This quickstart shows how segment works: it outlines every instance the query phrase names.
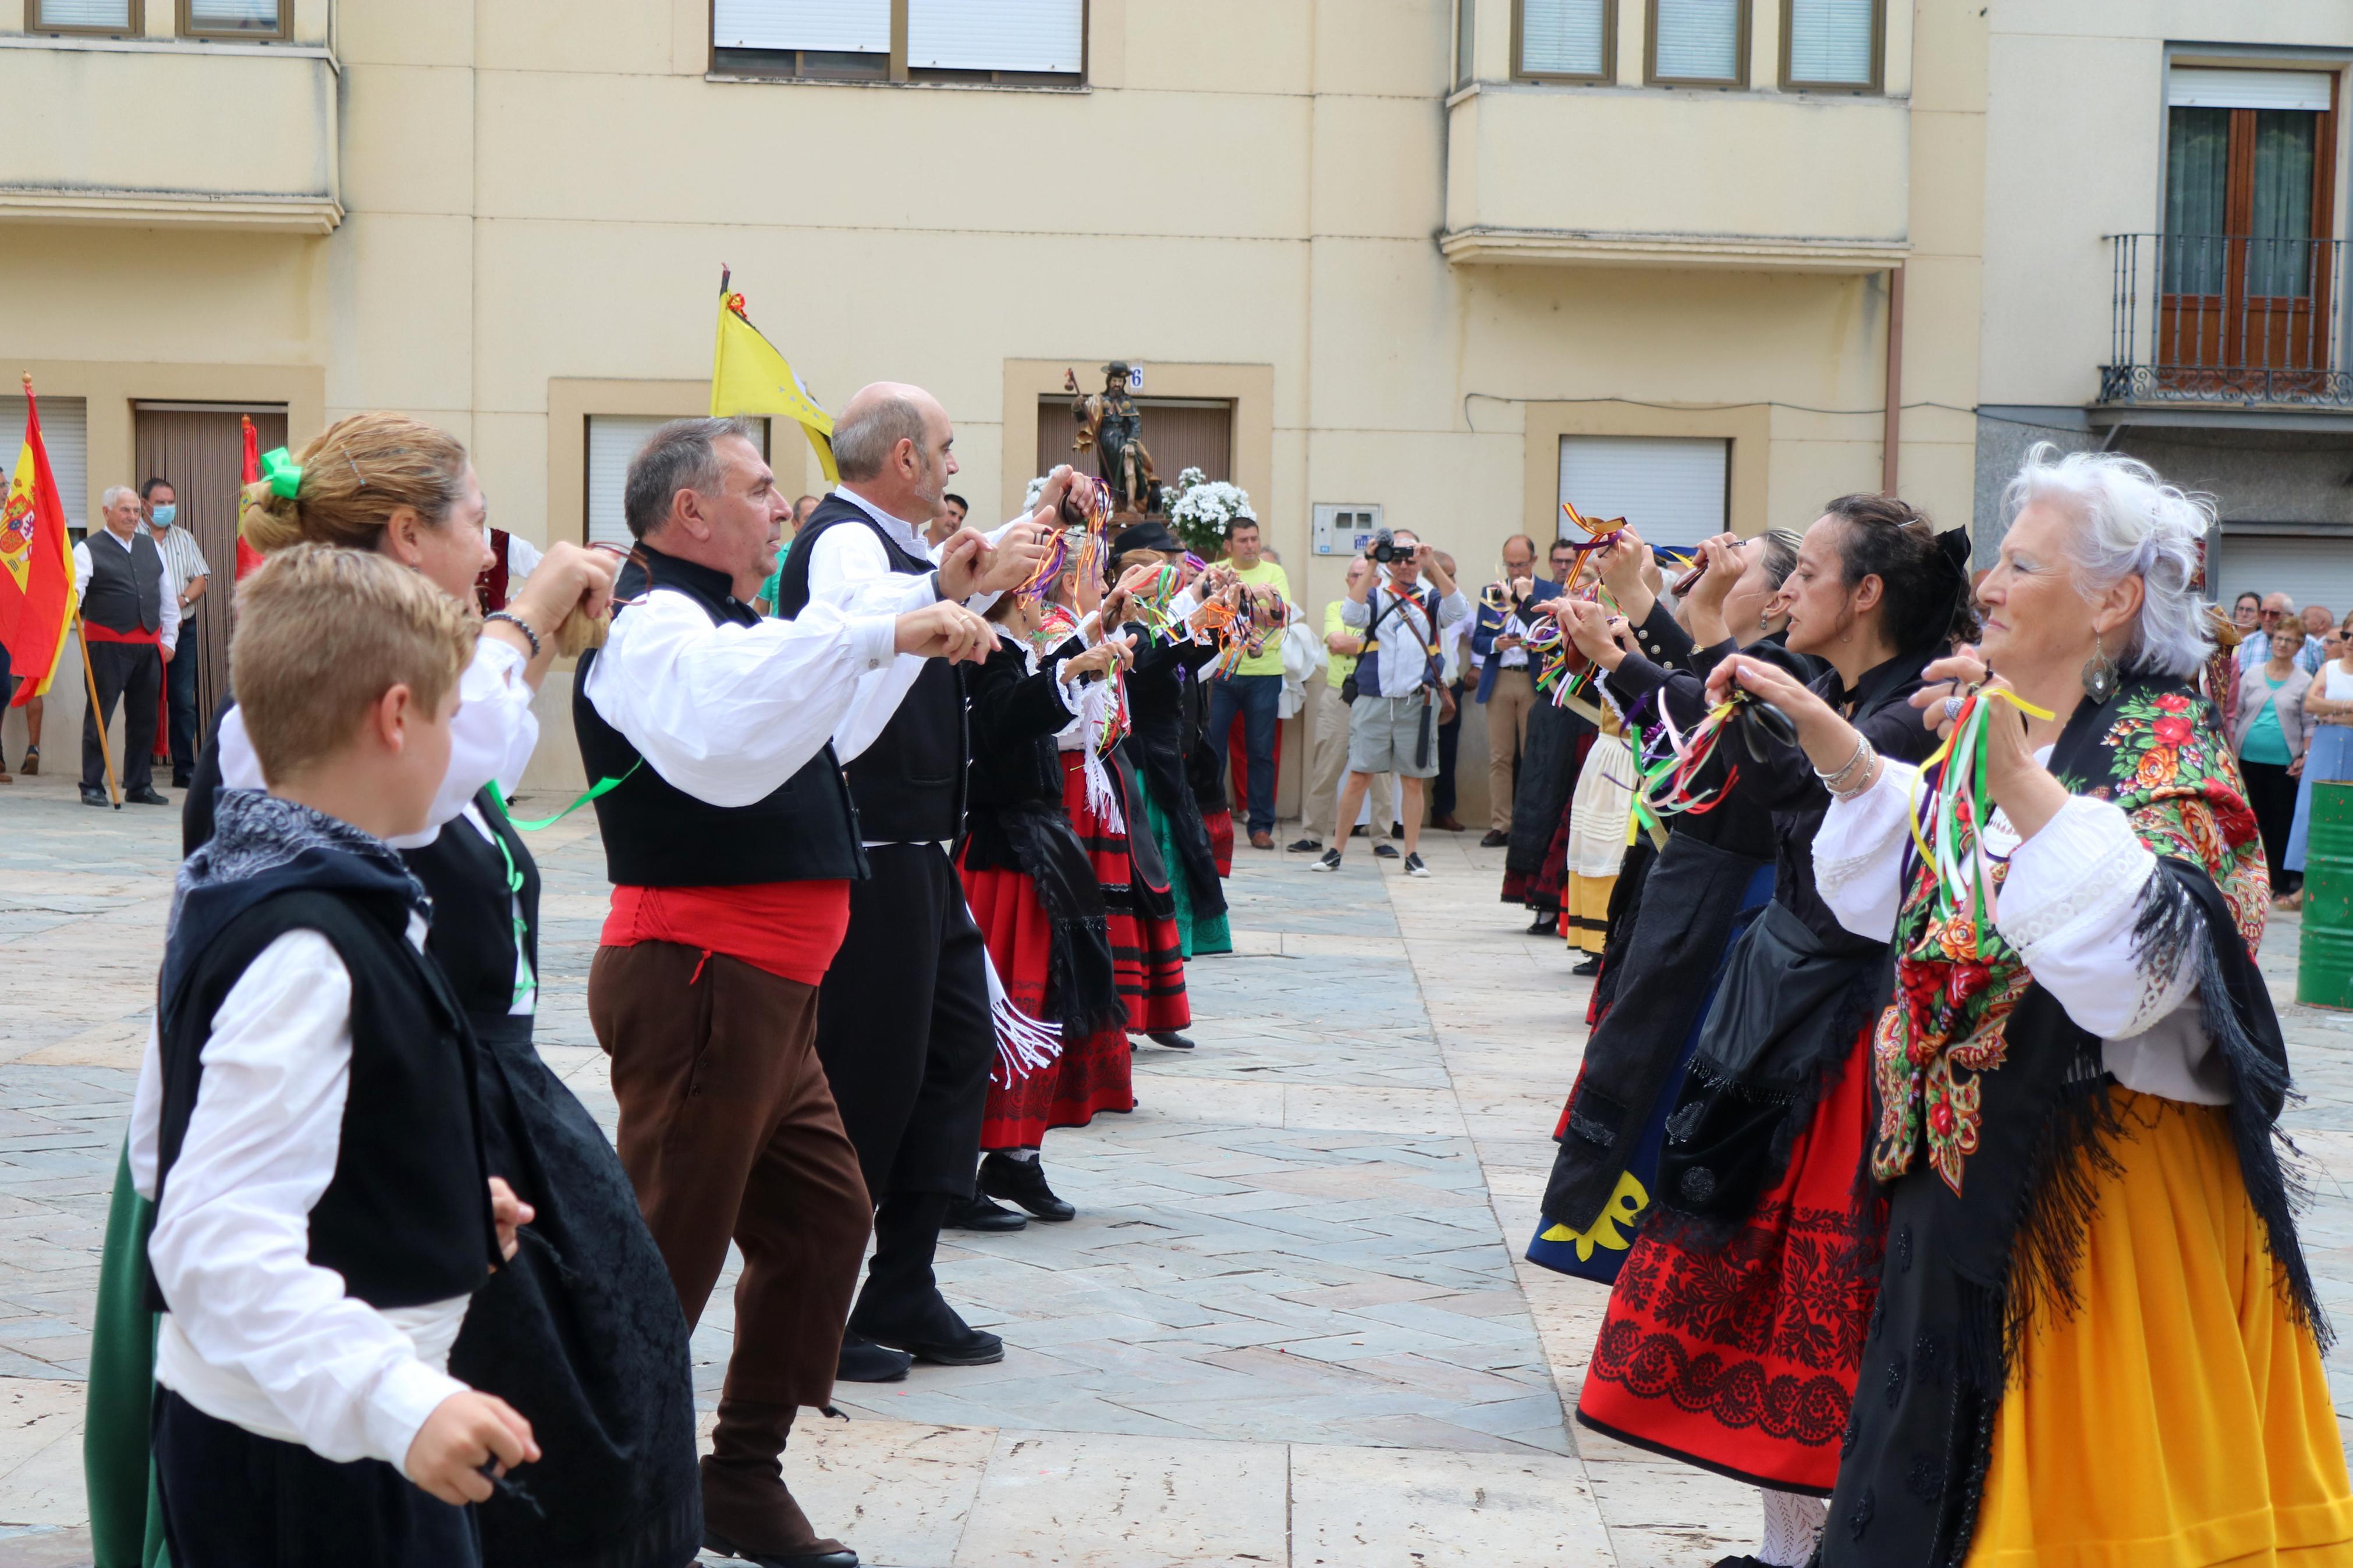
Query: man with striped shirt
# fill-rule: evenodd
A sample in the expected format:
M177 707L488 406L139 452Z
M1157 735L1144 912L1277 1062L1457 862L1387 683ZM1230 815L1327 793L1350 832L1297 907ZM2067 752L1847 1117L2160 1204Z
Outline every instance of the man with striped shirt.
M158 477L143 480L140 491L143 520L164 561L167 590L177 595L180 633L175 649L165 655L164 679L174 788L188 788L201 739L196 692L199 660L194 612L208 585L209 567L193 533L177 521L175 489L169 481Z

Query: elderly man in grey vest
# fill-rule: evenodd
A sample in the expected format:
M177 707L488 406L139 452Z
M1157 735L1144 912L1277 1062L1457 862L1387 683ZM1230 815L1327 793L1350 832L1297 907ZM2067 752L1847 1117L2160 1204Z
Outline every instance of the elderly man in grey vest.
M85 714L80 795L84 805L108 806L101 734L119 700L124 704L125 742L121 757L123 798L137 805L167 805L171 803L152 785L152 757L164 666L174 655L180 618L178 598L158 546L143 529L141 498L127 486L113 486L102 497L104 524L73 550L84 641L98 703Z

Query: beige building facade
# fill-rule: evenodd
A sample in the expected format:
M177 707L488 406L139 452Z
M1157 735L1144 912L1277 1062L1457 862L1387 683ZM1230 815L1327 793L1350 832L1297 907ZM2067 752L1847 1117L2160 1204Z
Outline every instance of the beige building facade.
M1310 610L1337 595L1355 519L1415 527L1483 583L1507 534L1554 535L1562 499L1669 540L1809 523L1828 497L1892 484L1944 521L1989 521L1989 471L2044 426L2102 442L2113 234L2165 230L2170 83L2186 64L2337 82L2353 48L2353 13L2321 0L2245 6L2211 0L0 0L0 94L29 110L0 148L0 368L32 370L51 425L79 405L84 516L104 485L138 479L142 419L168 405L277 410L295 444L344 412L394 406L442 424L470 443L498 525L542 542L611 531L613 474L642 421L703 409L720 266L822 402L883 376L932 387L956 420L960 492L1001 517L1068 437L1062 374L1132 361L1146 423L1246 488ZM577 779L560 680L551 683L539 783ZM1484 728L1473 708L1461 763L1465 822L1484 817ZM47 741L53 768L73 756L79 710L60 679ZM780 430L772 460L796 490L819 479L802 442ZM2341 114L2308 138L2341 184ZM2316 308L2329 368L2344 363L2334 294ZM1284 814L1296 812L1296 726L1286 745ZM2182 401L2159 374L2142 402Z

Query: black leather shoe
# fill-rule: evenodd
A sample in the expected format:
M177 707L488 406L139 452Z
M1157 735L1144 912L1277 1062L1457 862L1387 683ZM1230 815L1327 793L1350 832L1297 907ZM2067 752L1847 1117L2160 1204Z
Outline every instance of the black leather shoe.
M858 1568L860 1560L854 1551L845 1548L839 1552L796 1555L767 1554L736 1546L706 1528L704 1546L706 1551L753 1563L758 1568Z
M147 805L168 806L173 804L168 798L153 789L152 785L126 795L125 798L129 803Z
M856 1383L882 1383L902 1381L906 1377L913 1359L903 1352L880 1345L853 1333L845 1333L838 1363L837 1380Z
M1596 975L1599 973L1601 966L1601 957L1598 954L1588 955L1582 962L1574 966L1570 972L1572 975L1586 977Z
M945 1227L976 1232L1016 1232L1025 1229L1028 1222L1023 1215L993 1203L986 1194L976 1194L972 1199L952 1202L944 1224Z
M1015 1203L1041 1221L1062 1223L1075 1217L1076 1208L1053 1192L1043 1174L1041 1164L1038 1159L1018 1160L993 1152L985 1157L978 1173L979 1189L988 1196Z
M1288 846L1288 851L1298 853L1314 853L1320 852L1324 847L1322 840L1312 837L1302 837Z
M1151 1033L1148 1037L1155 1044L1170 1049L1187 1051L1196 1049L1196 1043L1181 1033L1173 1030Z
M191 777L176 773L173 776L171 788L185 790L193 786Z
M940 1366L973 1366L999 1363L1005 1354L1000 1336L971 1327L942 1301L932 1321L920 1330L902 1334L886 1329L868 1328L856 1331L878 1343L907 1353L915 1361Z
M1489 848L1505 847L1509 844L1509 833L1490 829L1481 838L1480 847Z
M1538 911L1526 929L1525 934L1544 936L1557 935L1557 916Z
M1401 822L1393 823L1389 837L1394 839L1401 840L1404 837L1404 829Z
M1373 852L1376 857L1386 859L1395 859L1399 858L1400 852L1393 843L1385 841L1376 844Z
M85 805L104 808L109 807L111 804L104 791L84 786L80 790L80 802Z

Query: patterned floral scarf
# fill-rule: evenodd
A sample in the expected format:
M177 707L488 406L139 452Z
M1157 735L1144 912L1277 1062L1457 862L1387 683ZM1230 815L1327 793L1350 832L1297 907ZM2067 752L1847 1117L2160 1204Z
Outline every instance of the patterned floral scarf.
M1882 1112L1872 1152L1872 1172L1883 1184L1908 1173L1925 1143L1929 1163L1957 1196L1966 1162L1979 1145L1982 1076L2005 1063L2007 1019L2034 982L2021 957L1989 922L1980 924L1968 900L1941 912L1933 869L1909 853L1905 900L1897 921L1897 994L1874 1031L1874 1071ZM2077 710L2054 751L2051 769L2071 794L2112 801L2126 812L2138 838L2152 853L2203 868L2219 889L2252 958L2260 942L2270 899L2264 856L2234 758L2211 706L2186 682L2136 678L2099 710ZM1998 889L2007 863L1996 862L1991 878Z

